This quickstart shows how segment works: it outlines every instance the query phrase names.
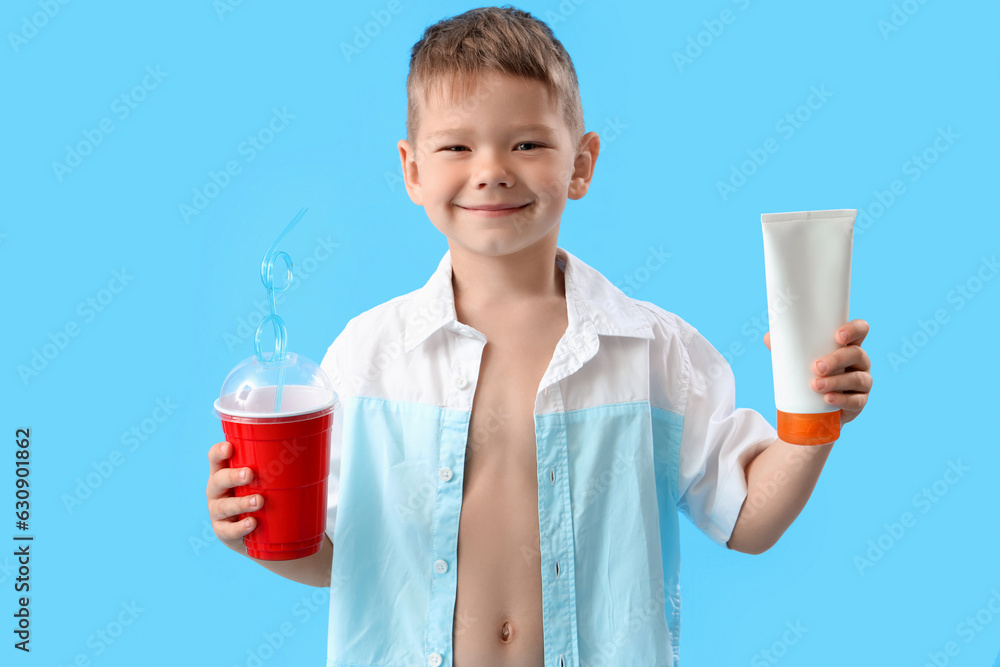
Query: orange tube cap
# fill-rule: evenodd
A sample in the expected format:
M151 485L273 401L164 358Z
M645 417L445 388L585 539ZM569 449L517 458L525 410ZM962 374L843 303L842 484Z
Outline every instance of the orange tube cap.
M816 445L832 443L839 438L841 422L841 410L831 412L810 414L788 413L777 410L777 431L780 439L791 444L804 445Z

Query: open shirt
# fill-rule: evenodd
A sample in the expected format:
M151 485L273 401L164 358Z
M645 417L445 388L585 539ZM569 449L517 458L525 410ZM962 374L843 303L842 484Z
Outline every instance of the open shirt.
M777 437L776 431L756 410L734 407L734 378L729 364L693 326L654 304L629 297L597 271L561 247L555 257L564 277L568 325L539 384L534 406L545 666L637 665L665 667L678 665L680 618L678 509L715 543L726 545L747 493L745 466ZM456 318L449 250L424 286L353 317L321 361L339 396L332 436L326 531L333 543L327 667L450 667L457 585L457 546L470 418L486 337Z

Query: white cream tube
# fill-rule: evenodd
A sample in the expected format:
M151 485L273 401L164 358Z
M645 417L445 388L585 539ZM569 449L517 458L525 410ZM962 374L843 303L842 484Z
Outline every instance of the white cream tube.
M835 332L848 321L853 231L856 209L842 209L761 214L763 237L770 338L778 436L791 444L814 445L834 442L840 434L840 410L825 402L823 394L812 390L813 362L841 347L835 339Z

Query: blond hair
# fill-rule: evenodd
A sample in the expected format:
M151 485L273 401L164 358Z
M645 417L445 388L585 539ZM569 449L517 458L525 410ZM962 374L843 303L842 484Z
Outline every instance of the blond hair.
M584 133L583 111L575 69L567 52L546 23L521 10L506 4L502 7L480 7L440 21L426 28L422 37L412 48L407 83L407 141L415 148L420 119L420 100L427 100L427 94L442 90L448 82L454 100L467 95L477 86L477 75L492 72L544 83L552 98L557 101L573 141L578 144Z

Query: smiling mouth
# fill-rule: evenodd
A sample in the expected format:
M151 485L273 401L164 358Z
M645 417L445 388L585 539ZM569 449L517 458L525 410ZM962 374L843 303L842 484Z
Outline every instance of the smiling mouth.
M482 217L499 217L513 214L528 207L532 203L528 203L520 206L510 206L502 205L478 208L473 208L460 206L460 208Z

